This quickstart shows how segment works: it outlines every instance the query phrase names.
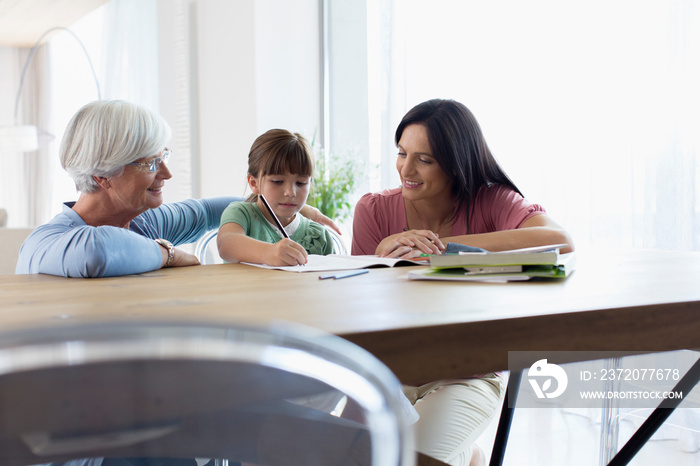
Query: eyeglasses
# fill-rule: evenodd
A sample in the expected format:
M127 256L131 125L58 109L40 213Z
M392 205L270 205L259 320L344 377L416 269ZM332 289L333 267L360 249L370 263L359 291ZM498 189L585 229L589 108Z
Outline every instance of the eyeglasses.
M165 148L161 154L157 157L148 162L136 162L128 163L127 165L139 166L143 166L148 167L148 172L155 172L159 169L161 164L168 161L169 157L171 153L171 149Z

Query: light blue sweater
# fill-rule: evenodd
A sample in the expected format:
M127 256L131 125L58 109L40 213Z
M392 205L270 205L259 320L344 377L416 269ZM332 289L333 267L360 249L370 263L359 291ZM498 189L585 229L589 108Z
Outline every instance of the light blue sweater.
M176 246L196 241L209 230L218 228L222 212L230 203L239 199L231 196L210 199L190 200L164 205L141 214L130 222L128 229L111 226L90 226L71 208L74 203L65 203L62 212L47 223L36 228L21 247L16 270L17 274L41 273L69 277L103 277L136 274L156 270L161 266L162 258L161 246L152 240L159 238L167 239Z

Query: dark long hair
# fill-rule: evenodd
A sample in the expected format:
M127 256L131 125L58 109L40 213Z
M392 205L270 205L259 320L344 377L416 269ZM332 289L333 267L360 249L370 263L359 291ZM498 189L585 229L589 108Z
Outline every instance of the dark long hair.
M520 191L501 168L493 156L487 145L480 127L474 116L466 106L453 100L434 99L416 105L403 117L396 131L395 140L397 146L406 127L413 124L420 124L426 128L431 151L439 165L452 181L452 191L456 201L456 213L466 209L467 227L475 198L480 188L485 185L500 184L507 186L522 195Z

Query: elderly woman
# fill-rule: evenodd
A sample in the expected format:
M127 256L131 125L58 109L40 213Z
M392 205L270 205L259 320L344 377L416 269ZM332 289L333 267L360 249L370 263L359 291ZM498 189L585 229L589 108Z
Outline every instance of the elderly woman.
M545 213L541 206L528 202L491 154L475 117L463 104L450 100L435 99L417 105L406 114L396 130L395 141L398 148L396 167L401 180L401 187L364 195L355 208L353 224L352 253L405 258L413 258L425 253L441 254L450 242L450 248L468 246L492 250L502 250L551 244L568 244L562 252L573 251L573 243L569 234ZM483 464L483 453L472 445L475 439L482 433L498 410L505 385L500 376L494 373L465 379L431 382L419 387L405 387L404 390L420 415L416 428L417 447L419 451L455 466Z
M97 101L86 105L75 114L67 128L61 144L60 155L62 166L73 179L80 194L77 201L63 204L63 211L46 224L36 228L23 245L20 251L16 270L17 274L42 273L70 277L101 277L143 273L164 267L199 265L196 257L172 246L194 242L209 230L218 228L221 214L230 202L238 199L230 197L185 201L163 205L163 186L172 176L167 164L170 151L166 146L171 134L169 126L161 116L141 106L122 101ZM304 215L326 225L333 224L316 209L306 205Z

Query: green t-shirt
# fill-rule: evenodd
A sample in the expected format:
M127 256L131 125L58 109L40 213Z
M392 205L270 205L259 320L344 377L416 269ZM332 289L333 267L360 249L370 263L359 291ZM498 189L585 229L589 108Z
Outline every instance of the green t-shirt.
M282 239L281 235L265 218L255 203L245 202L232 202L224 211L221 218L220 226L230 223L236 223L244 229L246 236L269 243L275 243ZM300 222L296 230L290 235L290 239L300 244L310 254L325 255L333 253L333 245L331 235L323 226L306 218L299 213L296 215L300 217Z

